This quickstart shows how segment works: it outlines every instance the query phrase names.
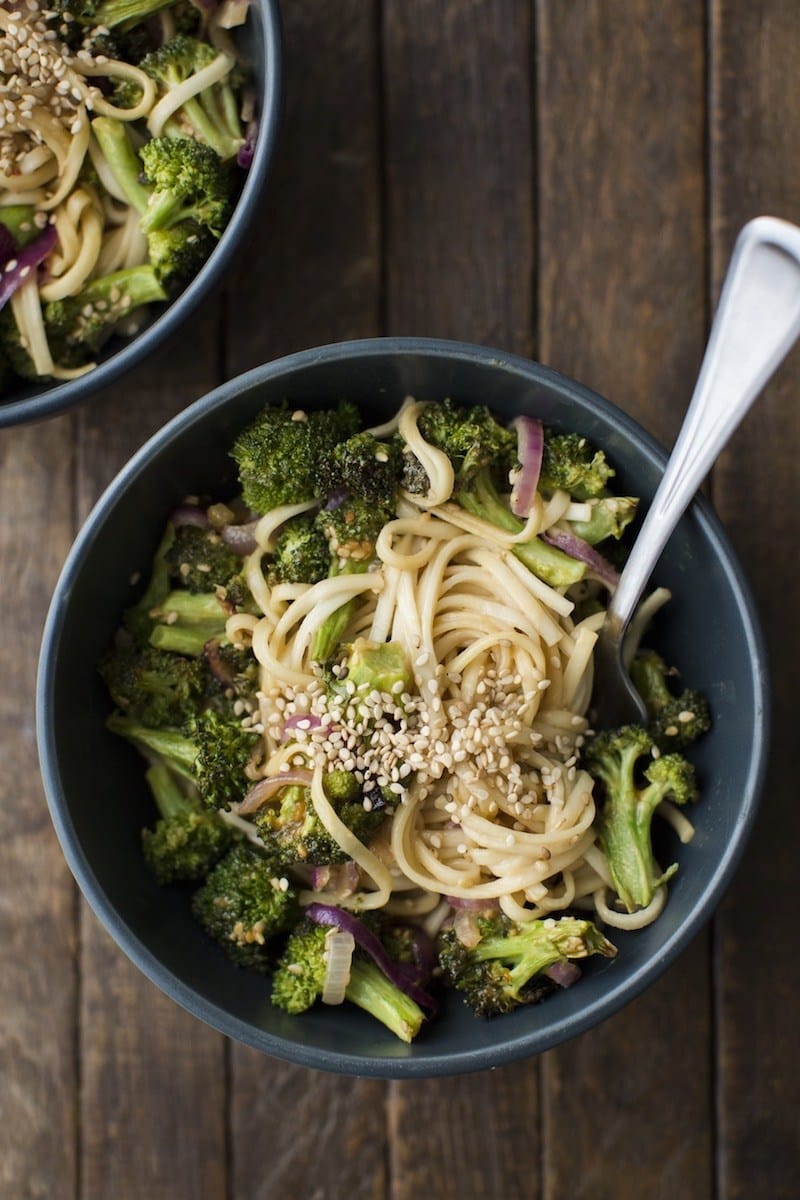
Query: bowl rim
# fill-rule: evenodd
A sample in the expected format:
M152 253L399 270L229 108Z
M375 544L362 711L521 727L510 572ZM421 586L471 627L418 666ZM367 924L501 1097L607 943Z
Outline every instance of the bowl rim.
M467 343L414 337L391 337L349 341L301 351L260 366L222 384L172 419L139 449L106 488L82 526L62 569L44 627L36 690L36 721L41 770L51 818L68 864L94 913L124 952L152 982L184 1008L220 1032L269 1055L307 1067L345 1074L386 1078L409 1078L459 1074L500 1066L543 1052L597 1025L631 1001L662 974L706 924L735 872L753 825L767 765L770 719L769 675L766 648L755 605L735 552L706 498L696 497L689 509L718 557L743 620L753 675L757 720L752 760L742 789L742 807L731 829L725 852L708 877L700 901L688 920L668 938L656 958L647 961L579 1013L566 1018L558 1030L533 1029L505 1041L502 1045L398 1059L341 1053L305 1046L257 1029L198 994L158 960L130 928L108 900L93 873L76 834L59 774L54 731L49 715L53 710L56 662L71 588L107 517L152 456L181 433L252 386L312 364L385 356L423 355L495 367L545 385L564 396L590 402L630 438L652 466L662 471L668 456L662 446L631 417L586 386L532 360Z
M135 335L109 357L83 376L57 383L43 391L4 403L0 398L0 429L51 417L85 400L137 366L180 326L220 281L257 211L273 157L279 129L283 98L282 35L279 0L255 0L261 12L260 35L264 64L264 84L261 90L261 117L254 155L233 213L217 245L190 284L139 334Z

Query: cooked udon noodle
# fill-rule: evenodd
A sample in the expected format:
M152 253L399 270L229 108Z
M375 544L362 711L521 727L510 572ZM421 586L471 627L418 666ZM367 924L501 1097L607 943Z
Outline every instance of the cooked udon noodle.
M454 475L448 457L424 441L416 424L421 405L408 400L393 423L376 432L397 428L428 473L431 486L426 498L404 494L377 541L377 563L365 573L327 578L315 584L270 585L261 564L281 523L313 505L287 506L264 515L255 530L259 549L247 559L246 578L263 615L238 613L229 619L226 633L236 643L250 642L260 665L260 708L253 725L264 734L265 755L257 774L269 777L291 768L311 771L311 799L321 823L360 869L360 883L349 894L329 896L338 905L358 910L379 908L421 920L432 932L452 909L445 896L470 907L497 906L513 920L525 921L574 908L592 909L609 925L634 929L655 920L665 901L663 886L648 907L629 915L618 912L610 901L611 875L595 837L593 779L578 763L592 688L592 653L604 613L575 622L573 601L532 574L512 553L513 545L541 533L565 515L571 500L563 491L536 503L523 531L512 536L450 503ZM407 694L329 699L311 655L315 632L346 600L357 601L345 638L400 642L413 669L414 686ZM365 846L340 822L322 787L323 772L337 766L392 790L399 801L385 834ZM293 741L285 745L282 730L292 717Z

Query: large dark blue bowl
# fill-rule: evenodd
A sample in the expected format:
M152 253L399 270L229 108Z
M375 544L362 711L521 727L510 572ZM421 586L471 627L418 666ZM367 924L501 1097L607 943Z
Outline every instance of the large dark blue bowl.
M695 754L703 795L693 814L698 834L688 847L663 830L662 861L681 863L663 916L645 931L614 935L620 950L615 961L590 962L580 983L534 1007L491 1021L477 1020L454 996L413 1047L406 1047L358 1010L321 1008L294 1019L271 1007L264 978L236 968L193 922L186 890L158 888L143 868L138 831L153 815L140 761L130 747L104 730L109 703L93 666L110 642L129 597L129 581L134 570L146 571L167 513L186 493L230 494L236 480L225 448L268 400L317 405L350 396L377 422L395 409L406 395L486 403L505 417L528 411L557 426L581 431L608 451L621 491L652 497L665 463L665 453L635 422L585 387L534 363L469 345L413 339L361 341L304 352L249 372L218 389L179 415L140 450L103 495L81 531L60 578L44 635L38 686L38 734L43 774L52 816L68 862L95 913L127 954L166 993L220 1031L270 1054L327 1070L395 1077L446 1074L487 1068L542 1051L597 1024L654 981L706 922L734 872L752 822L766 758L767 696L765 654L752 601L729 543L706 502L697 500L672 537L658 568L657 580L672 589L674 600L657 621L661 648L710 699L715 725Z
M245 26L236 34L251 64L260 123L254 156L232 216L221 238L201 270L184 291L168 304L153 307L153 315L144 328L132 338L115 337L103 351L94 370L74 380L55 382L42 381L22 385L8 397L0 395L0 428L50 417L82 401L120 377L142 361L187 318L220 281L236 249L262 204L264 187L276 143L282 102L282 51L279 0L254 0Z

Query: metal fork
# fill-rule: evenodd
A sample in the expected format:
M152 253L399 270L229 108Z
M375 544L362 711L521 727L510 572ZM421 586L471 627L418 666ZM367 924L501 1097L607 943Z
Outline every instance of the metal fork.
M629 556L608 609L594 653L595 678L592 702L595 728L610 728L627 723L646 723L646 710L632 683L622 653L627 627L653 570L675 526L730 436L800 334L800 227L771 217L759 217L746 224L737 239L694 393L666 470Z

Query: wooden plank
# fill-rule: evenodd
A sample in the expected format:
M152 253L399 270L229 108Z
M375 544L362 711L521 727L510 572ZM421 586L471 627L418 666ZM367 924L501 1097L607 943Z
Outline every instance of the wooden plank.
M468 339L523 353L532 351L532 141L530 131L530 4L514 0L384 0L384 54L385 58L387 318L389 332Z
M116 948L85 904L81 916L81 1195L87 1200L125 1196L127 1200L149 1200L162 1196L225 1196L226 1181L226 1079L223 1039L161 994ZM78 517L83 518L99 492L139 445L163 422L218 381L220 309L211 302L147 364L79 414Z
M538 6L537 68L539 163L539 322L541 358L592 385L665 440L671 440L685 410L702 349L704 323L704 12L699 0L654 5L646 0L543 0ZM545 1196L550 1200L566 1197L708 1197L713 1186L708 939L701 938L657 986L610 1022L547 1055L544 1061Z
M384 9L385 117L387 197L386 300L389 332L462 338L528 354L532 349L533 197L530 73L531 7L516 0L459 3L428 0L385 0ZM416 1200L418 1196L534 1198L538 1193L539 1164L538 1067L535 1062L466 1078L390 1084L390 1158L393 1200Z
M34 686L41 631L58 572L72 537L72 424L69 416L47 424L0 433L0 600L3 634L0 644L0 743L3 747L3 770L0 779L0 1130L0 1195L7 1197L47 1196L57 1200L73 1200L76 1194L77 1079L76 1074L76 930L74 886L51 827L39 779L34 730Z
M800 971L797 956L785 950L795 941L792 919L796 907L795 848L800 842L800 814L796 794L796 732L793 717L800 638L796 622L785 618L800 608L800 571L795 554L783 550L797 541L796 500L800 431L797 400L800 364L796 350L732 441L714 473L714 501L741 555L744 569L754 589L771 655L774 688L773 729L769 775L755 835L717 922L717 1006L719 1033L720 1196L725 1200L757 1196L786 1200L800 1194L797 1148L800 1131L800 1068L796 1032ZM800 146L800 83L796 68L796 50L800 36L800 11L792 0L714 0L711 6L712 125L711 165L712 272L716 296L737 231L746 220L765 212L800 222L800 180L796 167Z
M380 193L378 159L377 28L375 5L361 0L342 0L334 6L322 0L298 0L284 8L287 94L285 121L263 219L228 287L227 376L301 347L352 337L376 335L380 330ZM381 1082L330 1077L270 1059L237 1045L232 1045L230 1135L232 1158L231 1200L276 1200L288 1196L319 1198L336 1195L361 1200L382 1200L385 1195L385 1085Z

